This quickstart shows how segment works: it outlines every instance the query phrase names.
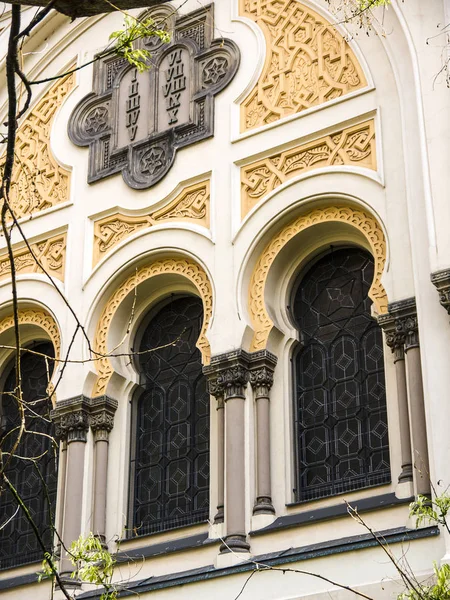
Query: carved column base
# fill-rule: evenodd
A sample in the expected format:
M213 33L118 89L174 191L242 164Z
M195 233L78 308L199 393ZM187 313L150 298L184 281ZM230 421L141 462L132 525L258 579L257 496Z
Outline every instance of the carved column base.
M256 498L256 502L253 509L253 515L264 514L275 514L275 510L273 506L271 498L262 496Z
M223 523L224 521L224 507L223 505L217 507L218 510L214 518L214 523L216 524Z
M250 546L246 541L246 535L240 535L236 534L234 535L230 535L225 537L224 542L220 547L220 553L223 554L231 552L249 552Z
M405 464L407 465L402 465L402 470L400 476L399 474L398 482L400 483L413 481L413 473L412 464Z

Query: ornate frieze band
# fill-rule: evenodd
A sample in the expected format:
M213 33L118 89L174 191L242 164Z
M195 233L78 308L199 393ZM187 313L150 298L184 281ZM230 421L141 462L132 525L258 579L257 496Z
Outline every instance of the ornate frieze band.
M375 264L374 279L368 295L373 301L378 313L383 315L387 310L387 296L381 281L386 259L386 241L382 228L373 216L359 209L347 206L330 206L325 208L315 209L297 218L281 230L267 245L260 256L254 268L250 282L249 297L249 310L254 332L253 339L251 345L251 351L265 349L273 323L267 311L264 298L266 281L271 267L279 253L289 241L302 231L317 224L329 222L342 222L352 226L359 230L367 239L370 244Z
M344 165L361 167L377 171L374 119L340 130L318 139L272 155L266 158L254 162L241 168L241 218L245 217L255 205L261 201L263 197L274 190L286 181L299 175L304 172L330 166L340 166Z
M206 273L199 264L188 258L181 257L158 260L150 265L142 268L120 285L110 298L102 312L97 326L94 343L95 349L102 357L95 361L98 376L93 389L93 398L105 394L108 382L113 372L112 366L107 355L108 353L107 340L109 328L115 313L122 302L139 284L155 276L162 274L178 274L190 280L196 287L203 302L204 314L203 326L197 344L202 356L203 364L208 364L210 360L210 346L205 334L209 325L212 315L212 286Z
M65 233L34 243L30 244L33 253L47 273L52 276L63 281L64 279L66 248L66 234ZM42 270L30 251L24 246L14 252L14 261L16 273L18 275L29 273L42 273ZM10 277L11 273L11 266L7 253L0 254L0 280Z
M57 81L39 101L20 125L17 132L15 158L9 201L16 217L18 218L44 210L69 200L70 182L70 172L58 164L51 151L50 144L50 134L56 113L65 98L74 86L76 75L72 74Z
M121 57L109 57L98 60L94 66L93 92L86 96L74 110L69 123L69 134L72 141L79 146L89 146L89 184L119 171L130 188L141 189L152 187L165 176L174 162L177 150L212 136L214 132L214 97L227 86L237 71L240 57L238 47L231 39L213 39L214 26L213 5L206 6L184 16L171 6L163 5L146 11L142 16L159 19L171 34L171 42L167 45L154 38L139 40L135 45L151 52L150 69L141 73Z
M255 21L263 32L266 43L266 55L263 69L257 84L241 104L241 131L247 131L270 123L353 92L367 85L363 71L349 45L331 24L317 13L296 0L239 0L240 15Z
M93 267L122 241L138 231L148 229L155 225L175 221L192 223L209 229L210 223L210 184L208 180L184 188L172 201L162 208L143 215L133 216L118 212L94 222L94 240Z
M18 319L20 325L35 325L39 327L45 332L52 343L53 343L56 359L60 358L61 344L61 339L59 329L53 317L48 313L41 309L28 308L30 309L22 309L18 311ZM14 319L13 314L4 318L0 322L0 334L14 327Z

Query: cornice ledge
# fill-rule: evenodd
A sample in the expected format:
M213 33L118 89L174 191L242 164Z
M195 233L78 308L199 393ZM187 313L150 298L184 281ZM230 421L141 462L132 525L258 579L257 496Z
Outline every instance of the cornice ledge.
M448 314L450 315L450 268L445 269L441 270L432 273L430 277L431 281L438 291L440 304L444 307Z

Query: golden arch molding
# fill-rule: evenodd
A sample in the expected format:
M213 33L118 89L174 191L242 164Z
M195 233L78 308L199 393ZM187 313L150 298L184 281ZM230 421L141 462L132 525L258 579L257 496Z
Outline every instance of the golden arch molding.
M266 309L264 298L265 287L269 271L279 253L297 234L317 224L329 222L337 222L346 223L356 228L365 236L369 243L372 251L375 263L374 278L369 293L378 313L382 314L387 312L388 299L381 280L386 260L386 241L382 228L376 219L370 214L359 209L344 205L334 205L319 209L315 209L297 218L275 235L262 252L255 266L251 277L248 301L250 316L254 332L250 351L256 351L266 348L270 332L274 325Z
M208 328L212 315L212 288L211 283L204 269L192 259L182 257L157 260L148 266L140 269L121 284L117 290L112 294L103 310L97 325L94 348L101 357L95 361L98 375L93 388L93 397L100 396L106 393L107 386L113 372L112 366L108 356L107 341L109 329L114 316L121 303L138 285L155 276L162 274L178 274L186 278L194 284L203 302L204 312L203 326L197 344L202 356L203 365L209 364L211 355L210 346L205 334Z

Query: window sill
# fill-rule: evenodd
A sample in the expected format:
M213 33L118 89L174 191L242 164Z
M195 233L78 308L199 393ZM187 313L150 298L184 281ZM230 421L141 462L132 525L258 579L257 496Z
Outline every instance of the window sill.
M326 507L278 517L273 523L261 529L255 530L250 532L250 536L256 536L274 532L285 529L330 520L348 515L347 506L341 501L340 503ZM353 503L360 513L368 512L396 506L406 505L413 501L414 497L402 499L397 498L394 493L389 493L355 500ZM304 506L305 502L286 505L290 507L295 506Z

